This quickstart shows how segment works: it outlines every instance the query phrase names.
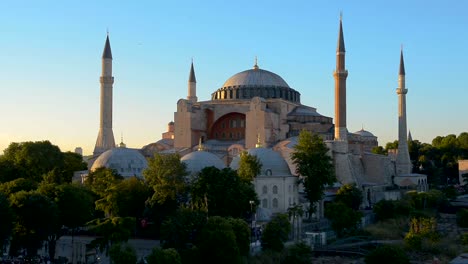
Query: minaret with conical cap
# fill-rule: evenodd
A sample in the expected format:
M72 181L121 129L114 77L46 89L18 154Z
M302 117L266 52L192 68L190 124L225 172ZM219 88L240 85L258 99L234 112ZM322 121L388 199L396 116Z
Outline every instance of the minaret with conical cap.
M196 80L193 63L193 59L191 65L191 66L188 83L188 93L187 100L188 100L192 102L197 102L196 89Z
M342 18L340 14L339 32L336 53L336 68L333 74L335 81L335 140L340 141L347 141L347 135L346 112L346 81L348 74L348 72L345 67L345 47L343 33L342 22Z
M398 151L396 161L397 176L398 175L410 174L412 170L412 165L410 159L408 147L407 134L406 102L406 95L408 91L405 86L405 71L403 55L403 50L401 50L400 58L399 75L398 82L399 86L396 90L398 97L398 140Z
M115 142L113 133L112 128L112 108L113 88L114 78L112 75L112 55L109 38L109 34L107 36L104 49L102 57L102 74L100 78L100 124L99 132L93 154L98 155L106 151L115 147Z

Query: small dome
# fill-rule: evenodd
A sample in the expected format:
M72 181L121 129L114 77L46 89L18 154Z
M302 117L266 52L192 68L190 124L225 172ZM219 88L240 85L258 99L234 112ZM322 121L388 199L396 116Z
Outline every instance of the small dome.
M205 151L194 151L182 157L181 160L183 162L187 165L187 170L191 175L195 174L199 172L206 167L210 167L213 166L219 169L222 169L226 167L223 162L219 157L212 153Z
M279 153L268 148L252 148L247 151L248 154L255 156L259 159L262 165L261 171L260 175L273 176L280 176L291 175L289 168L286 162ZM237 170L239 167L240 156L238 154L232 161L230 166L233 170Z
M359 131L355 132L355 134L357 134L363 137L375 137L372 133L363 129L362 129Z
M245 86L261 86L259 87L272 86L290 88L288 84L284 80L283 78L276 74L272 72L266 70L260 69L251 69L236 74L231 77L224 83L222 87Z
M100 167L104 167L116 170L121 176L128 177L135 176L142 177L142 171L148 167L147 161L143 155L135 149L131 149L123 147L117 147L119 148L114 148L103 153L98 157L91 167L91 171L93 171Z

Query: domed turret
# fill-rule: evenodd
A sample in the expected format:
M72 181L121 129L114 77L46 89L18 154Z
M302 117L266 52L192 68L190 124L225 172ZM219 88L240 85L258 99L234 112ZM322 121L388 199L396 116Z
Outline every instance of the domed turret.
M226 167L221 159L214 154L203 150L192 152L182 157L181 160L183 162L187 165L187 170L191 176L192 175L196 174L206 167L210 167L213 166L219 169L222 169Z
M262 165L260 175L273 176L287 176L291 175L289 168L286 162L279 153L268 148L254 148L248 150L247 153L254 156L258 158ZM239 168L240 156L236 156L232 161L230 166L233 170L237 170Z
M124 147L117 147L119 148L114 148L103 153L98 157L91 167L91 171L93 171L100 167L104 167L116 170L121 176L128 177L135 176L142 177L142 171L148 167L147 162L143 155L138 152L137 150Z

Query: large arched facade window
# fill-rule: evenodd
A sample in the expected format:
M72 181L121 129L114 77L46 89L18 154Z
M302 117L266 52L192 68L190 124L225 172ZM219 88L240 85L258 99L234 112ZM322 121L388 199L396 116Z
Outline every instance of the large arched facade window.
M213 125L209 134L210 139L225 140L233 140L237 141L238 140L245 139L245 115L240 113L229 113L219 118Z

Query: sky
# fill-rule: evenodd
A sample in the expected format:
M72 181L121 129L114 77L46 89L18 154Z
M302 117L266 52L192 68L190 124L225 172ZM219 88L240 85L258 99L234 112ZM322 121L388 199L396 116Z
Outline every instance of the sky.
M167 130L167 124L174 119L177 100L186 97L190 64L193 57L197 82L197 94L199 101L209 100L212 93L234 74L252 68L256 55L260 68L277 73L293 88L301 93L301 104L315 107L323 115L334 117L334 81L333 76L340 12L342 12L348 74L347 85L347 122L349 131L354 132L363 128L377 135L380 145L397 139L398 109L397 87L400 48L403 44L406 73L408 127L414 139L430 143L435 136L468 132L467 98L468 28L467 1L400 0L384 1L348 1L344 0L310 1L241 0L235 1L26 1L0 1L0 153L12 142L48 140L66 152L82 146L85 155L92 153L99 129L99 108L101 57L108 30L113 56L114 94L113 129L117 144L122 136L128 147L138 148L161 139L161 134Z

